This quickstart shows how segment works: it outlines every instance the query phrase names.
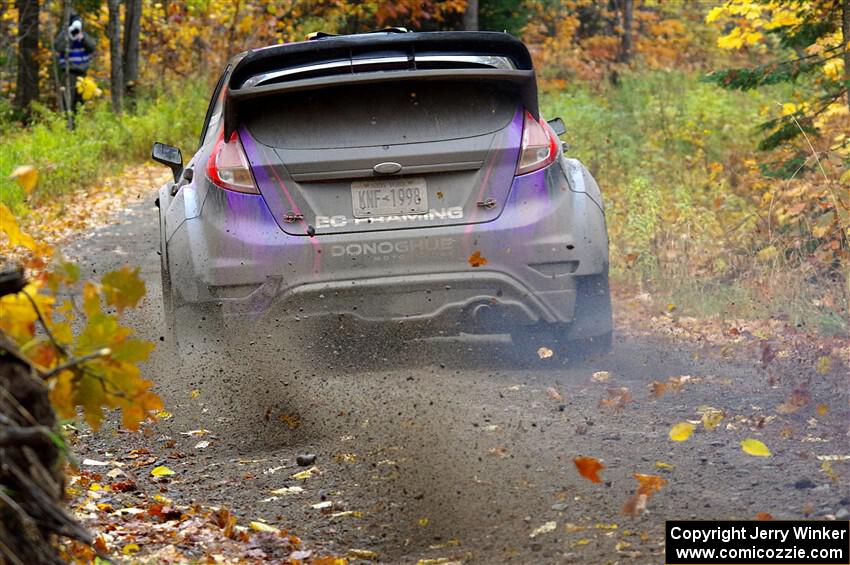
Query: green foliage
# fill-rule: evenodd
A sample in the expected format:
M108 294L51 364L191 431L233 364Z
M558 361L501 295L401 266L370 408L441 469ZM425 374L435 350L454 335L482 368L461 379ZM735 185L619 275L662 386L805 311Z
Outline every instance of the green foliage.
M479 27L481 30L500 31L505 31L518 37L528 21L528 11L523 9L519 2L515 0L480 0L479 5Z
M784 82L793 82L802 74L809 73L822 62L818 59L796 59L794 60L762 65L751 68L741 68L715 71L705 76L704 80L729 89L749 90L768 85L772 85Z
M152 141L157 140L180 146L186 151L195 147L210 90L204 80L186 80L171 90L154 93L138 100L134 111L119 115L111 113L106 98L84 107L77 117L77 127L72 132L66 129L64 116L42 108L38 110L33 127L18 131L6 130L0 152L0 202L13 207L20 206L24 199L23 191L9 176L14 166L22 164L34 165L40 172L39 185L32 197L35 202L90 186L109 174L117 171L128 164L148 160Z

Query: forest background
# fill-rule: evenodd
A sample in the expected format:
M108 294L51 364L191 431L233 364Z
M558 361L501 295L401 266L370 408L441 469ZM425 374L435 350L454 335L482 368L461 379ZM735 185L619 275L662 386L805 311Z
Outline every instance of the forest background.
M848 92L850 0L759 1L559 0L366 0L188 0L0 0L0 201L20 219L30 217L55 196L89 188L130 165L146 161L153 140L174 144L191 155L212 85L229 57L249 48L304 39L310 32L357 33L398 25L414 30L477 29L506 31L525 40L535 57L545 117L561 116L567 124L568 153L585 161L604 190L611 241L612 272L618 289L651 297L662 309L682 315L782 320L812 334L845 335L850 331L848 272L850 211L850 99ZM70 131L59 105L53 38L64 31L71 11L83 17L85 31L96 40L97 50L88 78L77 86L86 101ZM37 187L28 194L12 172L23 164L38 172Z

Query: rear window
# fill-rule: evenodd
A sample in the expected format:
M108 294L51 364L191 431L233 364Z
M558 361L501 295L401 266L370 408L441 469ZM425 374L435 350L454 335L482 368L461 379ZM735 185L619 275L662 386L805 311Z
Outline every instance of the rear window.
M442 81L410 83L380 83L368 85L349 85L264 98L240 107L240 115L251 133L259 142L269 146L290 149L312 149L358 147L428 142L476 136L494 132L507 126L520 102L518 95L497 84Z

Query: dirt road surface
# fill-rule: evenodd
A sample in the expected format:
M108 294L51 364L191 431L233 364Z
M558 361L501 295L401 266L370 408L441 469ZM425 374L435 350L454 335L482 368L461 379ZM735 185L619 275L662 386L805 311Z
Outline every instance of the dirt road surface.
M147 369L172 416L152 426L146 434L117 433L113 425L96 434L81 432L76 445L80 458L135 460L129 450L148 448L141 465L126 467L145 490L180 502L228 507L241 521L262 520L297 533L314 553L344 555L352 548L374 551L382 563L406 563L439 558L474 563L662 563L665 519L751 519L761 511L780 519L847 515L850 504L847 367L835 362L824 376L808 360L780 354L766 366L743 348L715 352L701 344L619 334L611 355L578 364L564 365L557 358L529 363L521 361L507 338L468 337L408 340L386 346L367 337L346 342L328 332L294 322L292 331L276 349L258 345L230 357L179 363L162 347ZM65 253L81 262L84 275L102 273L125 264L141 265L149 295L132 322L141 336L158 342L164 334L160 298L157 213L151 196L128 208L109 225L68 246ZM636 489L635 473L659 475L668 483L650 499L646 513L629 517L622 508ZM592 483L578 474L572 459L587 455L604 461L603 483ZM681 388L657 398L650 393L649 383L686 375ZM681 443L667 438L672 424L697 421L694 436ZM742 452L740 441L756 437L769 447L772 457L755 457ZM702 426L699 411L708 406L723 411L725 417L715 430ZM778 409L800 385L806 385L805 403L791 412ZM149 470L162 463L176 474L155 480ZM315 462L305 467L295 463L300 454L316 454ZM291 475L314 467L311 477L299 480ZM302 491L274 494L275 489L298 486Z

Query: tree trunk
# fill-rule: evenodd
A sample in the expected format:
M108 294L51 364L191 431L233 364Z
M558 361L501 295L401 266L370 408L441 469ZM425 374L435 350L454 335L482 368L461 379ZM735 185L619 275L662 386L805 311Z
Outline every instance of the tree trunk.
M124 81L131 90L138 79L140 26L142 6L141 0L126 0L124 31L123 42L123 63Z
M64 460L55 440L57 420L50 402L48 390L43 378L4 334L0 331L0 563L35 565L49 564L62 565L54 540L57 533L88 543L93 541L91 535L81 527L63 507L64 487ZM21 268L0 266L0 297L20 291L26 285Z
M124 88L123 68L121 38L120 11L120 0L108 0L108 22L107 31L110 47L110 62L111 70L110 74L112 111L120 114Z
M620 43L620 48L618 58L619 62L626 63L630 63L633 53L632 27L633 25L633 0L620 0L619 5L621 14L622 32Z
M844 86L847 90L847 107L850 108L850 0L845 0L842 4L841 25L841 37L844 42Z
M28 113L30 103L39 97L39 63L38 58L39 18L39 0L16 0L18 12L18 58L17 83L15 101L15 107L24 112Z
M463 17L463 29L469 31L475 31L479 30L479 0L468 0Z

